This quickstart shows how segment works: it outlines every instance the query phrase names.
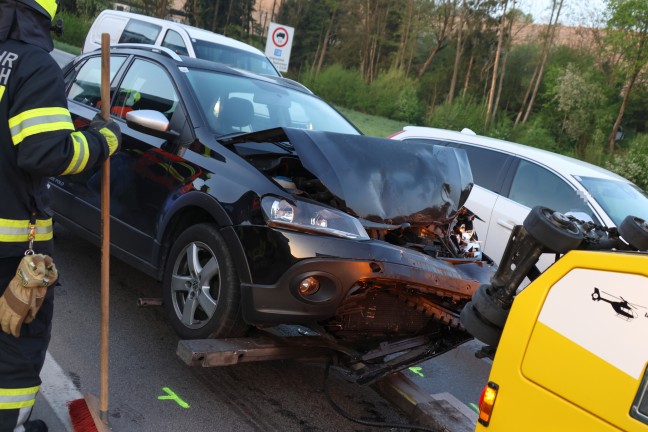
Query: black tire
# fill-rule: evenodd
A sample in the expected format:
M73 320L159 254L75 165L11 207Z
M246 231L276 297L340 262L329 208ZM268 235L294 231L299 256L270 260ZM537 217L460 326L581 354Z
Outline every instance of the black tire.
M538 242L551 252L562 254L579 247L583 240L583 233L577 225L563 214L542 206L535 206L524 220L523 225L527 232Z
M473 307L472 301L465 305L460 314L460 321L462 326L474 337L484 343L493 347L497 346L502 333L502 329L498 328L491 324L483 321Z
M632 216L627 216L622 222L618 228L619 233L624 240L634 248L638 250L644 251L648 250L648 223L643 219Z
M179 336L184 339L196 339L237 337L245 335L249 327L243 321L240 300L240 282L231 257L224 240L214 224L197 224L184 231L177 239L171 248L164 274L163 285L164 303L171 325Z
M471 300L473 307L477 309L481 316L498 327L503 328L509 313L509 310L505 310L498 305L488 293L487 290L492 285L486 284L481 284L473 295Z

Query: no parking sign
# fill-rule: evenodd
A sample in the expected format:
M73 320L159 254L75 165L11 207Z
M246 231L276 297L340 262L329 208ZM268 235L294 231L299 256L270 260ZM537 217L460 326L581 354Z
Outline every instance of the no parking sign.
M287 72L294 32L295 28L275 23L270 23L267 38L265 52L266 55L280 72Z

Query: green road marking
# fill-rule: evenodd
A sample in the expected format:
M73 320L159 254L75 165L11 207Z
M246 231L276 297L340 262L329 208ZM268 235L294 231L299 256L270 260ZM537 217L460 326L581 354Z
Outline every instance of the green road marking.
M162 395L157 397L158 400L173 400L179 405L183 408L189 408L190 406L189 404L184 401L169 388L164 386L163 391L168 394L166 395Z
M474 403L470 403L470 407L471 407L478 413L479 413L479 409L478 406Z
M422 368L423 367L410 367L409 370L418 375L422 377L424 377L424 374L421 372Z

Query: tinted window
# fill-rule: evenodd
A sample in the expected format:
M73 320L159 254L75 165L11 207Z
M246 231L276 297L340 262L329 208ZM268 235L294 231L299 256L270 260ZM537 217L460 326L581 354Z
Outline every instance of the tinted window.
M180 34L173 30L168 30L163 40L161 45L172 50L178 54L183 55L189 55L185 44Z
M499 194L502 184L512 157L500 152L462 144L458 147L465 150L468 156L475 184Z
M92 57L79 67L77 75L71 74L73 80L68 93L68 98L93 107L100 107L101 91L100 93L101 71L101 57ZM111 56L110 65L110 80L112 80L126 58L125 56Z
M121 43L131 43L154 44L161 30L160 26L132 19L127 24L118 42Z
M573 188L561 178L548 170L538 165L525 160L521 160L512 182L509 197L512 200L531 208L538 205L544 206L560 212L584 212L593 218L593 213L586 203L584 198L578 195L575 189Z
M114 114L124 117L127 112L134 110L149 109L161 112L170 119L179 99L170 78L160 66L150 62L138 59L130 67L119 89L112 108Z

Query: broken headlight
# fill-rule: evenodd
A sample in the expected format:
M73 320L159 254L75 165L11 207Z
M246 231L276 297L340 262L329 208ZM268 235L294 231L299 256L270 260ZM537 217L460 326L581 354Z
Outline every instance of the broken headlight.
M308 202L299 200L289 201L282 198L271 196L265 196L261 203L266 222L270 226L329 235L344 238L363 240L370 238L358 219L343 212Z

